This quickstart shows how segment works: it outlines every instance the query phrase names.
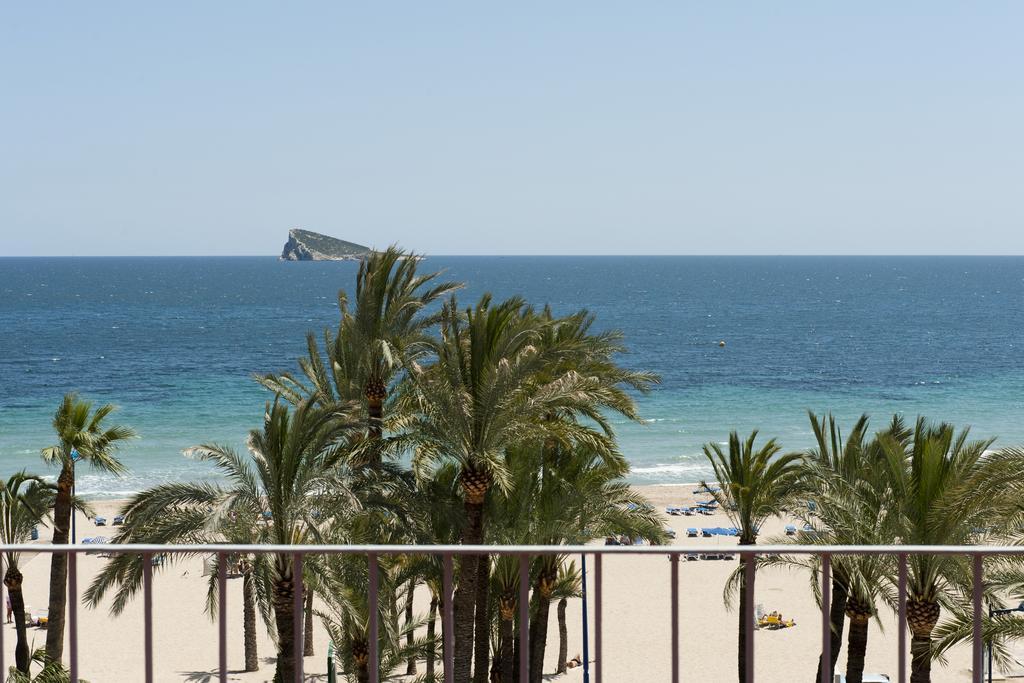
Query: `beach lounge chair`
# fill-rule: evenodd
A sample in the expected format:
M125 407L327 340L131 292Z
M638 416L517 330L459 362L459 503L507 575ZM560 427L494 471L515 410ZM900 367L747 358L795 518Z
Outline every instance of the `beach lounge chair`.
M124 515L118 515L113 518L112 522L112 526L116 526L123 525L125 519Z
M696 515L695 510L691 507L686 507L682 509L682 514L686 516L693 516L695 513Z
M785 534L788 536L794 536L797 531L795 525L789 524L791 525L786 525L785 530Z
M685 559L688 561L695 561L699 560L699 554L695 552L689 552L685 554Z
M99 516L98 516L94 518L94 522L95 526L106 526L107 521L105 517Z
M682 508L678 506L669 506L665 508L668 515L677 516L682 514Z
M665 527L664 530L666 534L669 538L674 539L676 538L676 534L675 530L670 527Z
M726 552L721 554L721 559L724 560L730 561L735 559L734 555L732 553Z
M687 537L698 537L699 533L697 529L692 527L687 529Z
M39 538L39 532L38 527L35 526L31 528L30 535L30 540L38 540Z
M714 530L713 528L702 528L702 536L705 537L711 537L715 535Z

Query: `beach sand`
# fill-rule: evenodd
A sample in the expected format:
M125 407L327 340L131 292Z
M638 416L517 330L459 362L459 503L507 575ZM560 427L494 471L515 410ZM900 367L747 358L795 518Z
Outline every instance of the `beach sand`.
M670 636L670 564L665 555L610 557L603 559L603 681L671 681ZM217 624L204 613L207 578L202 576L202 559L196 558L167 565L156 573L153 589L155 681L214 681L218 657ZM680 561L680 654L682 681L732 681L736 679L737 615L723 606L722 592L727 576L738 564L733 561ZM813 681L820 649L821 619L806 573L773 569L758 572L755 602L795 620L795 628L756 632L755 651L758 682ZM143 609L141 593L119 617L110 617L106 604L94 610L79 606L79 644L81 676L95 683L143 680ZM232 681L262 682L272 679L274 647L264 628L259 633L260 672L243 673L241 579L228 580L229 660ZM865 672L896 674L897 634L894 615L882 613L882 627L871 624ZM686 538L686 527L731 526L723 513L705 517L666 517L666 524L678 532L674 545L710 550L736 545L736 538ZM26 604L32 608L46 608L50 556L40 554L22 558ZM933 666L933 682L970 680L970 646L959 646L948 655L948 664ZM640 487L658 509L694 501L693 486ZM327 639L318 624L314 639L316 656L305 658L305 669L311 680L325 680ZM581 602L575 599L568 604L569 657L582 653ZM79 591L84 591L106 560L95 556L79 556ZM545 671L554 672L558 651L556 609L552 604ZM96 528L90 520L78 516L78 537L113 536L114 528ZM15 635L13 624L3 624L5 666L12 666ZM784 531L785 519L768 522L762 531L761 542ZM92 504L99 514L111 519L120 504L114 500ZM28 636L33 649L45 645L45 631L30 627ZM582 669L574 669L556 680L582 681ZM426 591L417 593L416 611L426 613ZM837 671L845 671L845 645ZM593 660L593 613L591 609L591 656ZM593 571L588 576L588 588L593 596ZM41 542L49 542L49 531L43 531Z

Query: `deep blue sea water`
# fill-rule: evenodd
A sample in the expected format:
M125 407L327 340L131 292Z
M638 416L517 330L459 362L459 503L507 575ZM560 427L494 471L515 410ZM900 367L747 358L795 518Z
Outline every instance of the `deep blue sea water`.
M619 424L621 448L632 463L635 483L688 482L708 473L700 445L726 439L730 429L758 429L792 449L810 445L806 409L833 410L845 425L865 411L881 426L894 411L971 425L976 436L999 436L998 444L1024 443L1024 257L430 257L421 267L447 269L449 278L468 283L460 298L469 303L486 290L500 297L516 294L564 313L584 306L596 314L598 326L624 329L631 352L622 362L661 373L663 384L639 402L646 425ZM142 435L122 453L132 472L121 480L80 471L79 491L90 495L121 496L161 480L210 477L206 465L183 458L182 448L209 440L241 447L245 432L258 424L267 394L250 380L252 373L293 368L307 331L337 324L336 290L354 288L355 263L289 263L270 257L204 258L0 258L0 475L22 467L42 469L37 452L53 442L49 418L64 392L71 390L123 407L117 415Z

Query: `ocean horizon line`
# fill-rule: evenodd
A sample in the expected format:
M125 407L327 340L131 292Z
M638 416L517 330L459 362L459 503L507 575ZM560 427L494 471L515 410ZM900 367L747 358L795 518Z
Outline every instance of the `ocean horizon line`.
M749 253L727 254L712 253L702 254L596 253L495 254L478 254L464 253L456 254L415 252L417 256L427 258L648 258L657 259L690 258L753 259L773 259L782 258L805 259L1013 259L1024 258L1024 253L1004 254L954 254L950 253L914 254L886 253L882 254L802 254L784 253L762 254ZM275 254L252 253L248 254L86 254L0 255L0 260L64 259L202 259L225 258L256 258L288 261ZM359 259L325 259L311 262L355 261Z

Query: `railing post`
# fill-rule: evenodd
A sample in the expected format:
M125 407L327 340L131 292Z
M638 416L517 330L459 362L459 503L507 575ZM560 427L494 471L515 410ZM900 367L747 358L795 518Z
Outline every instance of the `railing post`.
M904 552L898 555L899 566L898 571L898 683L906 683L906 660L907 646L906 642L907 628L906 603L907 591L907 556Z
M442 613L444 681L448 683L454 683L454 644L453 595L453 562L451 554L445 554L442 559L443 569L443 598Z
M831 646L831 557L828 553L822 555L822 584L821 589L822 601L822 646L820 683L832 683Z
M0 626L0 683L2 683L6 679L5 674L6 671L4 655L4 645L3 628ZM3 604L4 592L5 587L1 578L5 575L4 570L4 555L0 552L0 604ZM71 683L77 683L73 678Z
M672 679L673 683L679 683L679 616L678 612L679 608L678 601L679 603L679 568L678 563L679 557L677 553L670 554L671 578L671 586L670 590L671 596L671 627L672 667Z
M219 648L219 669L218 678L221 683L227 683L228 678L227 661L227 590L226 569L227 559L225 553L218 553L217 557L218 569L218 626Z
M144 553L142 557L143 567L144 602L144 645L145 667L145 683L153 683L153 644L152 621L152 553Z
M368 557L369 583L369 676L370 683L379 683L379 636L378 613L378 595L379 587L378 564L377 555L369 552Z
M529 558L526 554L520 554L519 559L519 657L520 668L519 675L520 683L529 683L529 677Z
M78 683L79 677L78 652L78 620L77 605L78 601L77 590L77 553L69 551L67 559L68 575L68 625L69 647L69 675L70 683ZM2 659L0 659L0 672L4 672ZM3 673L0 673L0 681L3 681ZM2 641L0 641L0 649L2 649Z
M756 555L751 553L746 556L746 561L744 569L744 585L747 595L746 608L744 617L746 625L746 634L744 646L745 650L745 662L744 683L754 683L755 678L754 655L755 651L754 644L755 619L754 614L755 592L755 575Z
M293 554L293 629L294 651L293 655L295 683L303 683L304 679L303 637L304 631L304 602L303 569L304 555L298 552Z
M982 619L983 573L983 556L979 553L974 555L973 560L973 664L972 678L976 683L984 683L984 658Z
M602 554L595 553L594 560L594 592L595 636L594 640L595 646L594 650L595 668L595 683L601 683L603 670L602 645Z

